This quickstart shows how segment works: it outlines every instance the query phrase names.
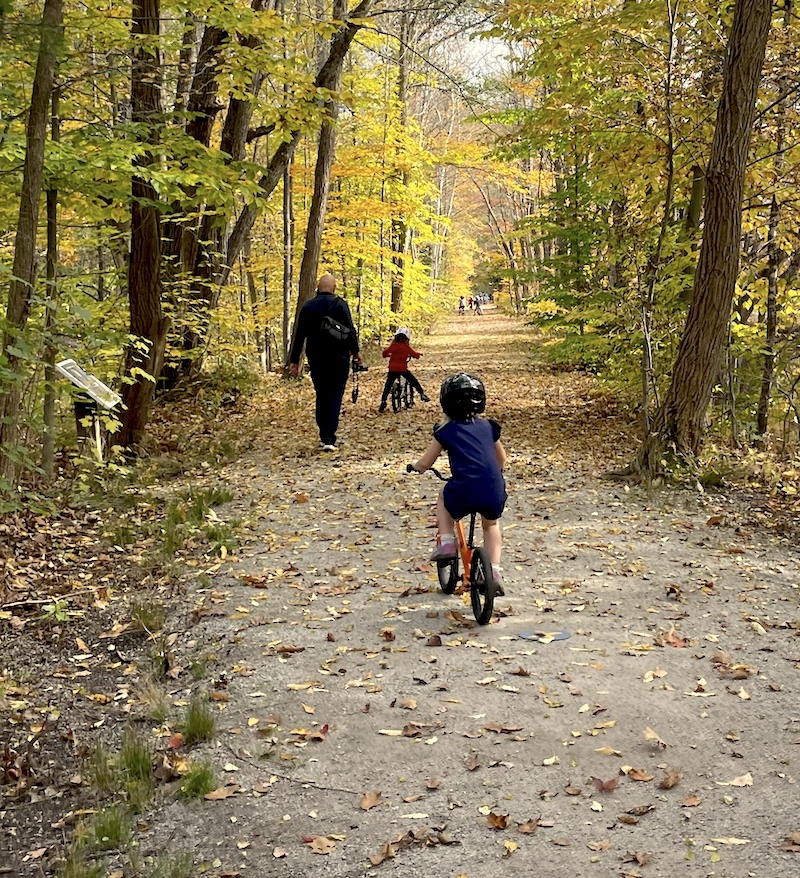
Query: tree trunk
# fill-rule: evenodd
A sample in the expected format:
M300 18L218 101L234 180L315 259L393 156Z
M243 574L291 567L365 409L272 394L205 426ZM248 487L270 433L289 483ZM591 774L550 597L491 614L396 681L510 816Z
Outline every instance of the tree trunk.
M660 471L664 448L671 449L690 462L700 450L705 431L705 418L714 384L718 379L739 266L743 188L757 94L771 22L771 0L737 0L728 46L727 62L708 169L704 233L695 278L692 301L676 357L671 383L663 405L656 414L652 431L645 441L637 459L637 466L647 478Z
M62 37L63 0L45 0L41 26L41 36L26 129L26 146L11 280L9 287L6 321L0 362L5 366L4 388L0 392L0 482L16 480L15 450L18 443L22 376L24 362L16 352L16 346L24 333L29 314L36 273L36 242L43 174L45 145L57 55Z
M134 172L132 181L131 244L128 285L129 289L130 333L136 340L127 348L125 372L132 382L124 385L122 393L123 401L122 424L111 443L128 447L139 444L144 435L156 382L162 366L168 323L162 311L160 212L158 206L158 195L150 182ZM154 145L158 138L158 127L161 121L160 78L160 57L155 41L159 34L159 0L133 0L132 35L144 38L134 53L131 80L132 121L145 133L145 142ZM144 167L154 161L153 151L147 149L136 163Z
M363 26L363 20L369 13L373 0L361 0L331 37L328 55L315 79L315 88L333 90L332 83L337 81L351 44L356 34ZM258 216L259 207L249 203L242 211L230 234L224 259L214 282L220 285L226 283L230 267L238 256ZM262 199L270 195L282 179L285 168L291 161L302 132L297 130L289 133L289 140L281 144L274 154L259 182Z
M298 282L298 296L296 304L292 343L297 325L297 317L304 303L314 295L330 188L330 177L335 154L336 134L336 121L338 114L337 100L326 101L327 115L321 126L319 137L314 182L314 189L310 206L303 254ZM346 0L334 0L333 15L334 20L341 20L346 13ZM331 84L331 91L338 91L339 83L338 72Z
M661 268L663 249L672 220L675 171L675 138L673 118L673 79L675 55L677 5L668 4L667 9L669 33L664 86L664 105L667 134L665 146L666 180L663 209L658 238L654 250L649 254L641 298L642 331L641 378L642 395L641 400L642 434L645 440L651 431L651 406L659 404L653 341L653 323L656 300L656 289Z
M772 192L768 225L767 246L768 259L765 334L765 346L760 391L756 417L756 440L759 447L766 448L770 405L775 365L778 317L778 285L781 251L778 241L781 208L776 191ZM774 176L776 189L781 179L785 160L786 100L793 85L788 74L788 58L785 50L782 54L778 91L778 115L774 163ZM785 0L784 13L784 28L789 28L791 21L791 0Z
M44 393L43 408L42 469L46 479L52 480L54 473L54 450L56 379L55 361L57 353L53 337L58 293L58 191L55 185L50 185L46 195L47 235L46 268L46 280L47 288L44 325ZM60 141L59 100L59 91L56 87L52 93L51 118L51 139L54 144Z
M403 306L404 279L409 240L409 230L404 214L397 212L391 222L392 267L390 308L392 313L401 313ZM404 9L401 14L397 80L397 99L399 110L399 126L402 131L406 130L408 118L409 44L411 36L411 12ZM404 170L399 176L401 184L401 192L406 192L410 182L410 171Z

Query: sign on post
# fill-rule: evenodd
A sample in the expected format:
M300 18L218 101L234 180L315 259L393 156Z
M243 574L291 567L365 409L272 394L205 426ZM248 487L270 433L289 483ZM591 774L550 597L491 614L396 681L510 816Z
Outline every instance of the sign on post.
M108 410L112 409L123 400L120 396L96 377L88 373L72 359L65 359L55 365L56 370L70 381L99 405ZM100 421L95 412L92 416L94 429L94 437L97 459L102 462L102 444L100 428ZM76 413L78 403L76 401ZM87 412L84 416L91 414Z
M65 359L55 365L56 370L71 381L75 385L86 393L99 404L108 410L112 409L121 402L122 398L99 379L83 370L73 359Z

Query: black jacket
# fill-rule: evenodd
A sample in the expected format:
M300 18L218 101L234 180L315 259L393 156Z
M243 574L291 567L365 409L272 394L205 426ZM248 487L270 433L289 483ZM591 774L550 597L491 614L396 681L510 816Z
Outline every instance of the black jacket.
M359 353L359 342L348 305L345 300L331 293L317 292L316 296L303 304L298 317L294 341L288 362L298 365L304 344L306 345L306 355L311 366L333 360L344 359ZM326 333L322 332L321 325L323 318L328 315L351 330L350 338L344 343L335 341Z

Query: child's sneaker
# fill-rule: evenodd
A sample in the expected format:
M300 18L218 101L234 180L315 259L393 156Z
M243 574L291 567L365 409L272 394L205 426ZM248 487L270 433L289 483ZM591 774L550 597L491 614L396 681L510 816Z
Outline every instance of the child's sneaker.
M454 543L444 543L437 546L435 550L430 557L430 561L453 561L458 557Z
M420 396L421 401L425 403L430 402L430 397L423 393Z
M505 596L503 585L503 579L501 570L493 568L492 572L495 588L495 596Z
M380 405L378 411L380 413L386 412L387 404L384 400Z

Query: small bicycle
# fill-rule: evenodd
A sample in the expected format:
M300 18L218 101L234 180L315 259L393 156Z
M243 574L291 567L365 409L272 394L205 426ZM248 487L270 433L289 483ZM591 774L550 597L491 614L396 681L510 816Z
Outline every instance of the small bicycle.
M393 411L396 413L402 408L408 409L414 406L414 389L403 372L402 373L395 378L390 391Z
M464 584L470 588L471 605L475 619L481 626L486 624L491 620L497 588L492 572L492 567L487 551L481 546L474 546L475 527L477 514L474 510L470 513L469 536L465 538L464 529L460 520L455 521L455 532L457 548L457 555L453 560L437 561L437 573L441 589L446 594L453 594L460 580L459 563L463 564ZM449 480L434 467L430 467L430 472L443 481ZM417 472L409 463L406 468L407 473Z

